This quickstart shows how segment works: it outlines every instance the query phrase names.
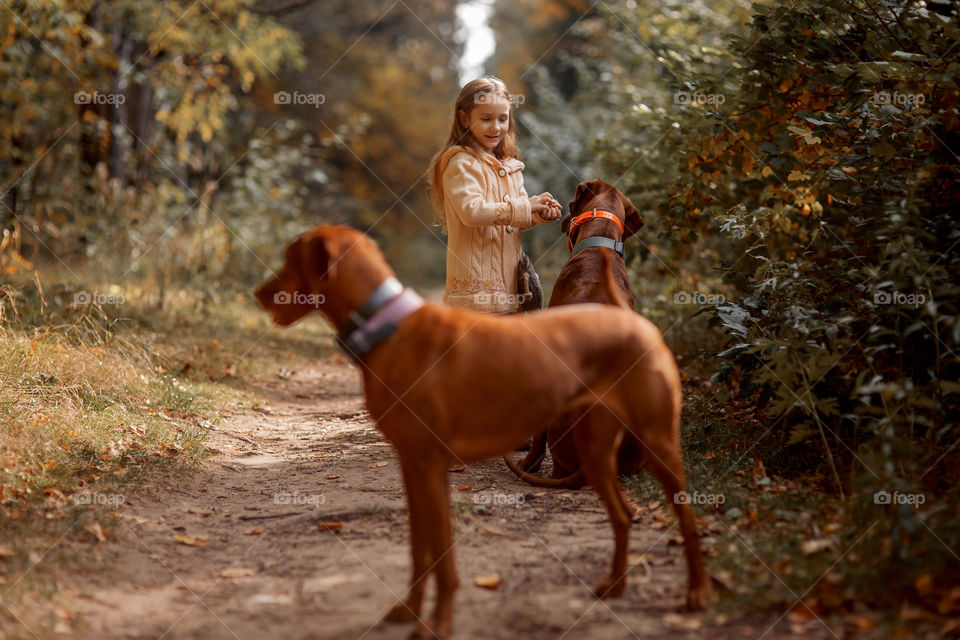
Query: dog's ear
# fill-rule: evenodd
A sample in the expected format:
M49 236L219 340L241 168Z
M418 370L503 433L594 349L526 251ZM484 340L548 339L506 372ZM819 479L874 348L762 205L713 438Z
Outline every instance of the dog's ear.
M625 218L623 237L625 239L635 234L645 224L637 208L628 198L618 191L619 198L620 198L624 208Z
M578 184L574 198L569 204L568 208L572 216L576 216L579 212L579 204L584 197L592 197L593 193L590 186L590 182L582 182Z
M298 272L306 277L306 281L322 281L335 274L336 264L336 258L331 250L329 240L323 235L316 234L308 236L303 236L289 246L285 255L286 259L290 261L293 254L296 254L299 264L290 267L296 267Z

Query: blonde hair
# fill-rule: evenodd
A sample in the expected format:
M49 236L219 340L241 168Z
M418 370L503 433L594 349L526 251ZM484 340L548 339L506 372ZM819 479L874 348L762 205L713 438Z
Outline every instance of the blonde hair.
M485 76L470 81L460 90L454 106L453 121L450 134L444 147L432 158L428 172L432 203L436 214L440 220L442 229L446 230L446 218L442 180L448 157L447 153L452 147L461 146L478 157L485 152L484 148L460 121L460 113L464 112L468 118L475 107L488 101L486 96L493 95L508 102L511 106L509 112L508 129L503 138L493 150L494 156L501 161L511 158L519 158L519 151L516 144L516 126L512 109L513 98L502 80L494 76Z

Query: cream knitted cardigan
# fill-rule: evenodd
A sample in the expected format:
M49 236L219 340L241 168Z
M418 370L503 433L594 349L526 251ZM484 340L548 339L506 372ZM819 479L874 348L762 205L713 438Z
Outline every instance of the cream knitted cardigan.
M443 206L437 213L448 236L446 267L446 286L442 301L451 306L501 314L518 310L517 291L517 275L521 249L520 232L545 221L532 215L529 199L523 185L522 171L524 164L516 159L508 159L502 162L489 154L480 155L461 146L452 146L444 153L440 161L446 164L442 174Z

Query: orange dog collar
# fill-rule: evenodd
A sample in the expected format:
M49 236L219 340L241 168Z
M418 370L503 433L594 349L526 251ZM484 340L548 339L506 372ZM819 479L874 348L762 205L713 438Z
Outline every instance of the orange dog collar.
M607 211L594 209L594 210L583 213L577 216L572 220L568 233L568 250L572 253L578 227L590 220L596 218L601 218L613 221L617 225L622 237L623 231L623 222L614 214Z

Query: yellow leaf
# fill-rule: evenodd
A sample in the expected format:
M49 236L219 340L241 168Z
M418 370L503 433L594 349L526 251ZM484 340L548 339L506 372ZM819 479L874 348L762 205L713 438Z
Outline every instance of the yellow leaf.
M202 547L206 545L206 539L204 538L184 535L178 534L174 534L174 538L179 542L184 545L197 547Z
M99 542L103 542L106 541L107 537L100 524L96 521L86 526L85 529L96 537Z
M497 574L489 574L485 575L478 575L474 577L474 584L479 587L489 589L497 589L501 583L501 577Z

